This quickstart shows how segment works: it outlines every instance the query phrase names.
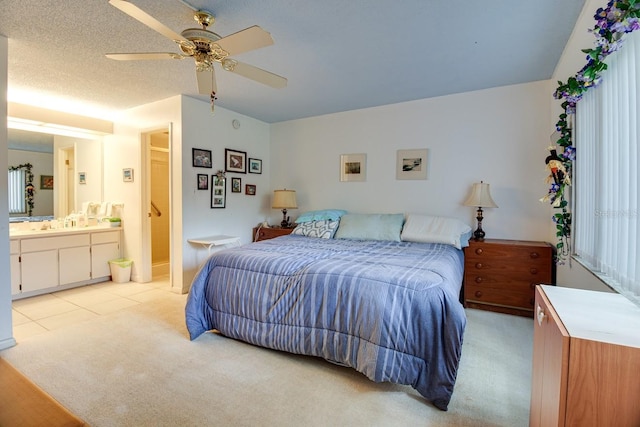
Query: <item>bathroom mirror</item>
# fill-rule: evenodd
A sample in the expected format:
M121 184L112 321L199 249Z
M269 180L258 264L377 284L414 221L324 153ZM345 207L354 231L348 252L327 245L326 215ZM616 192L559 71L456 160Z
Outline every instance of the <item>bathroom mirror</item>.
M33 183L35 191L32 217L53 217L58 218L80 210L83 202L102 202L103 175L102 170L102 141L63 136L8 128L8 167L29 163L32 165ZM21 214L12 214L9 219L21 217Z

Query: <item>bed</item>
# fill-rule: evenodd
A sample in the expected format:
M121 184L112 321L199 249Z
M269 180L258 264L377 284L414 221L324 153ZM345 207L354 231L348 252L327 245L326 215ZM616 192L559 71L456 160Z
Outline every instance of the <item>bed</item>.
M185 310L187 327L192 341L206 331L216 330L225 336L272 349L324 358L328 361L353 368L375 381L410 385L440 410L447 410L455 384L466 320L459 296L463 273L463 254L458 245L404 241L399 238L369 239L348 237L336 238L319 238L293 234L221 251L212 255L197 273L190 290Z

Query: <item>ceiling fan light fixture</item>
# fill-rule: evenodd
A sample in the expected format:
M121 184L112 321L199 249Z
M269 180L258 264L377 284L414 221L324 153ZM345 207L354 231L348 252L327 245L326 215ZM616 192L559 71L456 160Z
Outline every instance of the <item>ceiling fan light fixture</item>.
M230 58L224 58L221 62L221 64L224 70L229 71L234 71L235 68L238 63L237 61Z

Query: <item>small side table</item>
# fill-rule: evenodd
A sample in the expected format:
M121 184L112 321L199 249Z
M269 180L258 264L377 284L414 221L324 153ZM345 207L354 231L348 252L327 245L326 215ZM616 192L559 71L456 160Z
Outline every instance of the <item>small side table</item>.
M287 228L277 227L254 227L253 230L253 242L275 238L281 236L290 234L294 229L294 227Z
M232 245L236 246L240 246L240 238L236 236L222 235L212 235L214 236L201 237L189 239L187 241L192 244L201 246L208 249L207 259L211 254L212 248L220 246Z

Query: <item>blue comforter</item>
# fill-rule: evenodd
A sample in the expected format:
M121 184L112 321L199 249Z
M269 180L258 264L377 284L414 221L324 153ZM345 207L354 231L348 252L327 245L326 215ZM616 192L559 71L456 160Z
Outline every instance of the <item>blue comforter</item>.
M293 353L317 356L336 363L352 367L374 381L411 385L438 408L446 410L454 388L466 321L464 310L458 299L463 273L463 252L448 245L401 242L322 239L291 235L217 252L205 263L193 281L186 305L186 324L192 340L206 331L216 329L223 335L261 346Z

